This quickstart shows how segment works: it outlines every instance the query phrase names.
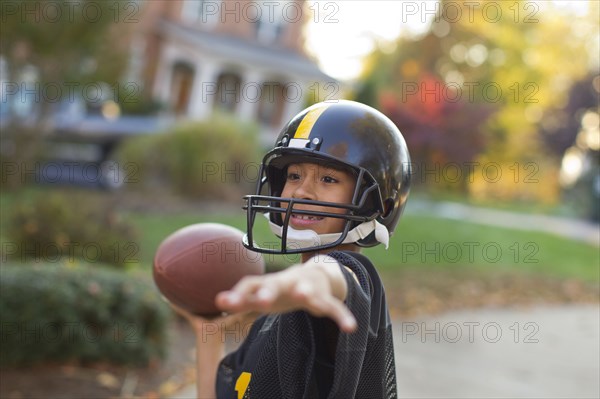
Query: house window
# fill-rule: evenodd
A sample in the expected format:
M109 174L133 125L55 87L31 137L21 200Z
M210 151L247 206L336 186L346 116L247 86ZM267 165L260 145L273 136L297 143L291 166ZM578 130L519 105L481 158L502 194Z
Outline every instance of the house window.
M291 1L281 1L277 2L273 2L273 7L262 7L260 15L255 24L256 39L263 44L273 44L279 41L285 27L286 22L284 16L285 10L287 10L287 4Z
M281 83L277 82L265 82L262 86L261 95L258 112L258 119L263 125L270 126L275 128L279 127L282 116L283 108L285 102L283 94L283 87Z
M210 28L215 25L219 18L221 6L220 1L210 0L212 1L202 0L183 0L181 19L188 23L195 24Z
M187 112L189 104L192 84L194 79L194 68L189 64L182 62L178 62L173 66L171 86L171 105L173 112L177 115L185 115Z
M217 92L215 96L215 109L222 110L228 112L235 112L237 104L240 100L241 79L240 76L234 73L222 73L217 80Z

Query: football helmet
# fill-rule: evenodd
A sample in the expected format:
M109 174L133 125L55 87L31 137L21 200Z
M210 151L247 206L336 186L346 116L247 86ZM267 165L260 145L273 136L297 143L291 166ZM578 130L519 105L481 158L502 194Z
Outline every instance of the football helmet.
M393 122L380 112L366 105L352 101L340 100L339 101L318 103L300 112L285 126L277 138L274 146L263 158L255 194L244 197L244 208L247 213L247 231L243 241L244 246L255 251L265 253L288 254L317 251L346 243L354 243L365 248L382 243L386 245L404 209L409 192L411 171L410 157L404 138ZM286 170L288 165L303 162L312 163L350 172L357 178L351 203L342 204L297 198L282 198L281 194L286 181ZM338 233L320 235L311 230L294 229L289 223L292 214L345 219L343 230ZM266 215L272 231L282 240L275 245L261 246L255 242L255 223L258 212ZM307 210L307 205L339 211L331 212ZM346 210L342 214L339 209Z

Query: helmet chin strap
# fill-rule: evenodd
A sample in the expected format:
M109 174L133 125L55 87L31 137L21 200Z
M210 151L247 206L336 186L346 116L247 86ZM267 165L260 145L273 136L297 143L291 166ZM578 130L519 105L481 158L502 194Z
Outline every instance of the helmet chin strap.
M288 225L287 234L287 246L299 249L309 248L317 246L330 244L338 240L343 233L319 234L310 229L297 230ZM384 245L387 250L389 243L389 232L385 226L375 220L370 221L364 222L349 231L342 244L353 243L365 238L374 231L376 240ZM282 238L283 227L276 224L271 221L267 212L265 215L269 220L269 224L272 232L279 237Z

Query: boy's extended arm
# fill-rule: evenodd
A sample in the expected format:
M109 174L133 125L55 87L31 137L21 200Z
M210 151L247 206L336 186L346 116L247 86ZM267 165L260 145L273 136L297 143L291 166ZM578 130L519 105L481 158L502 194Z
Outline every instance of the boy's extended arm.
M347 283L337 261L331 257L319 255L312 258L303 264L295 265L283 271L259 276L251 276L243 279L229 291L222 292L217 297L217 304L222 310L238 313L226 317L208 320L188 312L172 304L173 309L189 321L196 334L197 388L198 398L215 398L214 386L218 365L224 354L224 343L219 332L222 326L250 320L254 317L252 312L271 313L281 313L303 309L316 316L325 316L334 320L342 331L351 332L356 329L356 320L350 311L343 302L346 298L348 290Z
M334 259L325 255L319 255L312 258L303 264L294 265L280 272L257 276L245 277L229 291L224 291L217 296L216 303L224 311L233 312L256 311L266 313L282 313L299 310L304 310L315 316L322 317L328 317L334 320L343 332L353 332L356 328L356 320L344 303L348 290L347 283L338 262Z

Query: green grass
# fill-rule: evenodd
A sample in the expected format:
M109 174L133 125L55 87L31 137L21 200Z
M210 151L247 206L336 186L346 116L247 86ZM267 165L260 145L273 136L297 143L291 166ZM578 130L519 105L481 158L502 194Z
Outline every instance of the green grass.
M597 247L545 233L524 231L483 225L453 220L442 219L420 215L405 215L399 225L387 251L382 247L376 247L365 251L378 267L391 268L405 265L420 266L436 266L448 268L466 266L494 270L518 270L570 278L577 278L589 281L600 281L600 252Z
M401 221L387 251L381 246L364 250L377 267L388 270L405 267L441 268L472 268L497 272L503 270L531 272L563 278L575 278L587 281L600 281L600 257L598 248L587 244L544 233L520 231L419 215L405 215ZM190 214L170 215L134 214L130 216L141 232L140 249L140 262L145 265L150 265L155 251L162 239L177 229L193 223L210 222L224 223L246 231L245 214L241 210L235 214L226 214L194 215ZM267 264L288 264L296 260L296 257L267 255ZM264 238L270 235L264 225L256 232Z
M221 223L246 231L246 217L244 212L240 208L240 211L234 214L189 214L167 215L145 214L133 214L129 216L140 232L139 253L139 260L142 265L151 265L153 260L154 254L162 240L175 231L190 224L201 223ZM269 255L265 255L265 260L268 266L272 268L278 268L299 261L299 256L289 255L283 256ZM269 236L268 228L264 225L257 223L257 227L256 232L262 240L267 240Z
M530 232L480 225L461 221L441 219L420 214L404 214L387 251L381 246L364 250L378 268L390 271L400 268L435 268L490 271L519 271L595 282L600 281L600 252L598 248L587 244L540 232ZM240 209L231 213L201 213L173 214L131 213L126 215L138 228L139 238L134 259L138 260L142 270L147 270L151 267L155 251L162 240L177 229L193 223L214 222L230 225L246 231L245 212ZM26 191L20 196L4 193L0 197L2 201L0 212L3 228L14 202L47 191L38 188ZM298 256L286 256L266 255L266 262L272 267L278 267L298 261ZM265 224L258 224L256 234L262 240L275 241ZM0 231L0 241L5 242L7 238L2 227Z

